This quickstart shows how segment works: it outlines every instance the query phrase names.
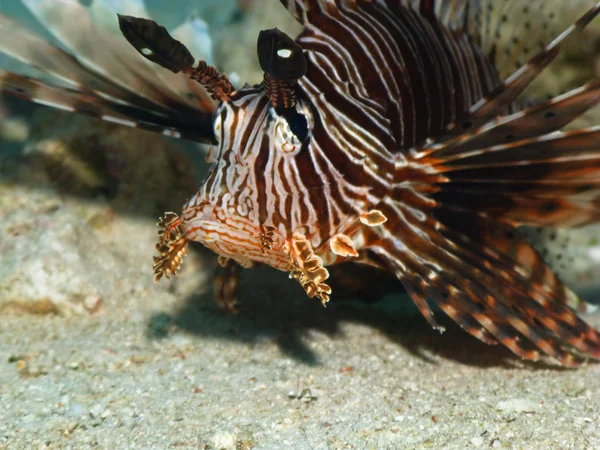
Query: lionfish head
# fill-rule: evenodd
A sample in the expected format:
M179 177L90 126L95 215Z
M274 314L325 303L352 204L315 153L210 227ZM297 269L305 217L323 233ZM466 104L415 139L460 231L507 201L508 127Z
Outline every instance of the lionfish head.
M276 29L261 31L257 46L258 58L265 77L261 85L236 90L226 76L202 60L194 67L195 59L185 46L171 37L165 28L150 20L119 15L119 25L124 36L143 57L176 73L181 73L200 83L219 104L213 115L213 147L206 159L213 164L210 172L197 193L184 205L182 217L167 212L158 224L161 228L157 247L160 255L154 258L154 280L177 273L189 241L198 241L219 255L221 264L230 258L246 268L257 262L262 262L282 270L289 270L291 277L299 281L309 295L327 303L331 289L323 282L329 275L306 236L310 226L319 223L314 209L307 215L300 206L305 201L304 196L319 192L324 183L322 177L305 173L310 161L306 149L310 145L315 113L299 87L299 81L307 72L306 57L300 45L287 35Z
M254 87L246 86L227 95L217 95L221 103L214 113L213 126L215 143L206 160L212 164L210 172L197 193L184 205L181 226L186 238L203 244L221 256L232 259L247 268L253 261L262 262L281 269L288 268L288 258L283 248L292 226L291 218L281 215L275 202L291 200L286 188L298 174L294 168L293 160L310 141L311 112L297 94L297 81L306 73L306 61L301 47L278 29L260 32L258 43L258 57L265 76L263 83ZM263 195L265 191L276 191L276 195L267 197Z

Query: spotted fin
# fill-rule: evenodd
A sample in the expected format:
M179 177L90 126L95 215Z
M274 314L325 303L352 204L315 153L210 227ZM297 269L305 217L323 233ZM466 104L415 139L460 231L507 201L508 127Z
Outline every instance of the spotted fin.
M536 51L543 49L558 35L563 31L564 25L575 22L579 11L593 6L596 2L592 0L579 0L571 2L540 0L505 0L501 1L493 0L401 0L400 3L409 4L425 15L435 14L440 22L456 32L464 32L482 51L497 70L502 79L506 78L515 70L523 67ZM398 3L398 0L387 0L388 4Z
M535 56L525 65L519 69L489 94L473 105L466 114L454 123L451 123L448 127L450 131L443 139L445 141L463 133L467 130L480 127L494 118L513 103L517 98L530 84L555 58L562 48L578 36L583 29L600 13L600 1L598 3Z
M539 0L415 0L380 0L376 3L384 4L393 11L401 7L411 7L425 17L434 17L443 25L458 33L466 33L469 37L483 52L498 71L502 79L510 75L512 71L523 66L535 51L542 49L551 42L554 37L561 33L562 23L572 23L578 18L574 16L579 8L589 8L594 4L594 0L578 0L577 8L570 2ZM331 8L341 4L346 7L363 2L342 2L330 0L279 0L301 24L308 24L307 13L322 8Z
M432 168L428 173L414 176L431 183L435 192L432 196L438 203L458 211L467 211L482 217L489 217L518 225L524 224L538 226L569 227L582 226L600 219L600 131L599 127L567 132L558 131L600 102L600 79L587 85L515 114L504 116L502 111L526 86L557 53L567 39L571 39L600 12L600 2L597 5L491 94L472 107L465 120L436 142L430 141L414 155L415 163Z

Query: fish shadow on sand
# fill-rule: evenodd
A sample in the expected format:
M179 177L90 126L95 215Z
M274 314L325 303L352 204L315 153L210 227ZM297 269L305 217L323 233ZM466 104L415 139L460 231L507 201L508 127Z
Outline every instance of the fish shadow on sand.
M239 287L240 313L235 315L219 310L211 293L188 297L182 308L176 311L157 313L149 319L146 335L151 339L165 338L172 332L188 333L200 337L209 337L243 342L250 345L268 340L275 342L283 354L309 366L319 366L327 358L327 354L319 354L310 348L308 333L322 333L341 344L349 331L343 324L358 324L366 326L385 336L387 340L407 350L410 354L434 365L442 364L439 358L450 360L474 367L526 367L536 369L567 370L548 360L535 362L523 361L501 345L487 345L468 334L440 311L436 311L436 317L447 330L441 335L427 323L406 294L394 295L372 305L346 298L334 297L325 309L318 301L306 297L300 287L290 281L285 273L280 273L268 268L259 268L244 272ZM365 350L358 346L357 353Z

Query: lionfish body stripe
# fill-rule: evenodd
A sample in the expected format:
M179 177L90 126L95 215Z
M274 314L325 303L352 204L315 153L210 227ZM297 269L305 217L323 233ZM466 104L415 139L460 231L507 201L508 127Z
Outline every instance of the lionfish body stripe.
M573 308L585 304L564 286L520 233L518 225L574 227L600 220L600 133L596 127L561 133L562 128L600 102L600 80L522 109L518 97L557 55L599 14L600 2L564 31L547 26L555 13L541 0L494 2L490 0L280 0L304 28L295 40L276 29L261 31L256 49L265 77L262 84L236 90L227 78L203 62L196 64L189 51L153 21L119 15L120 30L137 52L154 63L159 75L148 74L153 89L142 91L129 76L114 74L106 64L92 77L77 60L67 62L63 53L55 52L56 63L46 70L73 82L71 90L7 73L1 90L21 97L117 121L215 144L208 158L213 165L199 191L184 205L181 217L169 212L162 220L154 278L176 274L188 241L199 241L217 253L230 276L233 272L227 258L246 268L260 262L291 273L309 295L326 304L332 294L327 267L348 261L389 272L398 278L431 326L441 329L428 303L433 302L468 332L488 344L501 343L523 358L536 359L543 353L566 365L578 364L581 355L600 359L600 334L578 317ZM191 80L199 81L184 102L170 89L160 90L158 81L168 76L181 87ZM234 281L219 277L217 295L231 309ZM2 43L0 47L25 61L32 56L17 45ZM61 15L82 13L75 0L65 0ZM48 51L49 46L26 34L28 40ZM508 46L497 38L506 33L512 37ZM132 72L139 73L139 62L131 61ZM539 31L539 43L531 31L537 23ZM95 83L92 90L85 87L85 80Z

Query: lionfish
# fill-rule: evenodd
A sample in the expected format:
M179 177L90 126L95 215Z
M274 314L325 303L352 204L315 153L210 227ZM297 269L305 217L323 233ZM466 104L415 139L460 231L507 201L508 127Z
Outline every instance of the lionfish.
M389 272L397 277L429 324L443 332L431 309L431 301L468 332L487 344L501 343L519 356L532 361L545 354L570 367L589 357L600 358L600 334L577 316L574 307L583 304L557 277L521 233L519 226L578 227L600 220L600 127L565 132L560 130L600 102L600 80L528 107L521 107L517 97L600 12L600 2L548 44L532 52L536 32L529 19L542 14L544 6L516 0L279 0L304 28L294 40L276 28L260 32L256 50L265 79L258 85L235 88L228 77L194 56L163 27L148 19L118 15L120 30L133 49L94 29L83 6L74 0L25 2L78 57L52 46L3 16L0 21L4 34L2 50L61 80L62 85L3 72L1 91L44 104L174 136L213 144L207 159L213 166L197 193L183 207L183 214L168 213L161 219L154 278L176 274L190 241L198 241L217 253L228 277L220 279L222 301L232 307L235 267L262 263L289 273L310 296L326 304L332 294L327 266L348 262ZM509 50L498 41L507 23L519 16L520 25ZM504 81L499 74L517 61L518 69Z

